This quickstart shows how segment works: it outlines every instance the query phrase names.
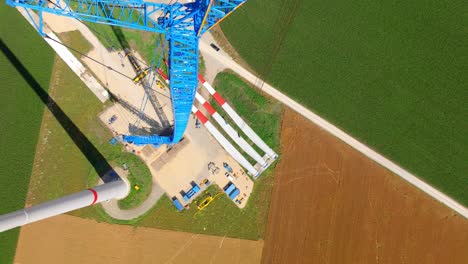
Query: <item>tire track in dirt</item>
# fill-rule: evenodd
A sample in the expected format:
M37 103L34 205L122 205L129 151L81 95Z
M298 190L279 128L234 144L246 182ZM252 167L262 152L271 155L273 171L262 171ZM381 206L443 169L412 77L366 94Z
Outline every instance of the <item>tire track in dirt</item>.
M281 135L282 157L276 169L276 176L262 259L262 263L392 263L440 263L463 264L468 262L468 220L371 160L293 111L287 109L284 115ZM323 166L334 172L338 182L318 168L313 170L314 166ZM307 172L299 169L304 166L311 169Z
M14 263L23 264L95 264L101 264L110 263L114 264L143 263L155 264L188 263L260 263L263 242L188 233L122 225L113 225L105 223L98 223L92 220L80 218L68 215L60 215L24 226L21 230Z

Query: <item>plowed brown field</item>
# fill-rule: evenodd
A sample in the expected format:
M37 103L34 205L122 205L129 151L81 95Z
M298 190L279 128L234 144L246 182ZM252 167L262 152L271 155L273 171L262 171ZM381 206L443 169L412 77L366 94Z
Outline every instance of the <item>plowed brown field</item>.
M403 263L425 264L430 263L468 264L468 221L401 179L290 110L286 110L283 120L281 140L282 144L282 159L278 166L270 211L262 262L266 264L277 263L334 263L338 264L355 263L386 263L390 264Z
M14 264L108 264L123 264L194 263L260 263L263 242L185 233L147 228L135 228L130 226L112 225L66 215L61 215L22 227Z

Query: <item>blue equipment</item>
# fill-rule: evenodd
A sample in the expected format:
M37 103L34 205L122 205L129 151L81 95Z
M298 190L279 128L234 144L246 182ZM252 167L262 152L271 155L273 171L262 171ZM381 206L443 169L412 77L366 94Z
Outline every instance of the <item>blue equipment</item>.
M200 187L198 185L194 184L191 185L193 186L187 193L186 192L183 196L184 201L186 202L191 198L197 193L200 191Z
M109 117L108 123L109 125L114 123L117 119L117 117L118 116L114 115L110 118Z
M114 136L113 139L112 137L109 143L112 145L117 145L118 141Z
M230 193L229 196L230 199L233 200L240 194L240 190L238 188L234 188L236 189Z
M235 183L229 182L223 189L230 199L233 200L239 195L240 191L234 184Z
M169 43L169 73L171 97L174 116L174 124L171 136L161 136L157 135L141 136L134 135L128 136L123 136L123 141L139 145L152 144L156 146L163 144L174 144L179 142L183 135L187 126L198 83L198 43L201 35L215 26L239 7L247 0L195 0L194 2L182 4L178 2L171 4L154 3L141 0L6 0L7 4L14 7L21 7L38 11L39 19L39 25L35 24L41 35L44 35L42 31L42 13L45 12L91 22L163 34ZM164 53L163 47L160 53Z
M227 164L229 163L223 162L223 166L229 173L233 173L233 172L232 168Z
M173 197L172 200L173 203L176 208L179 212L183 210L184 208L180 202L177 198L178 197Z

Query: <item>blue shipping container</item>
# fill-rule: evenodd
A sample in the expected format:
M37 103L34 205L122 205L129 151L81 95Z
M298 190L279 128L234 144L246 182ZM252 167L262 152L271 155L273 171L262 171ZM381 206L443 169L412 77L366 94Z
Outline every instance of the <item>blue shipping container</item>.
M240 192L239 189L235 188L235 190L229 194L230 199L233 200L238 196Z
M237 187L231 182L226 188L225 186L225 190L226 194L230 195L229 194Z
M183 197L184 201L187 201L197 193L200 191L200 187L197 185L196 185L188 191Z
M176 197L173 197L172 201L175 206L176 207L178 211L182 211L184 208L180 202Z

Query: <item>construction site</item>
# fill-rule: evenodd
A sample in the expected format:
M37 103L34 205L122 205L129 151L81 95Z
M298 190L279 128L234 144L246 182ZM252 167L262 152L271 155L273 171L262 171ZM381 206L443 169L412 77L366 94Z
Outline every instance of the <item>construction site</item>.
M135 51L126 48L122 50L109 50L102 45L92 32L77 16L87 19L88 14L78 12L74 14L69 14L69 3L59 1L43 7L46 13L39 16L24 9L19 10L39 32L44 35L47 42L102 102L109 100L113 103L99 115L99 119L107 126L114 136L109 140L109 144L122 146L125 150L138 156L150 169L152 176L152 196L151 204L155 204L163 193L170 198L178 211L189 208L191 201L203 193L210 184L216 184L239 208L243 208L248 200L256 179L278 158L277 154L255 133L223 98L203 77L197 70L198 58L198 50L188 55L179 50L179 45L188 45L184 40L169 42L171 56L167 57L165 42L156 48L153 64L148 63ZM70 50L55 34L78 30L94 48L79 59ZM152 4L147 6L154 14L150 17L159 23L147 27L148 31L164 32L160 21L165 12L166 4ZM208 11L212 3L196 2L197 6L177 4L170 6L191 12L193 7L199 12ZM195 26L195 30L205 31L216 24L213 20L220 14L212 13L213 19L204 15L204 20ZM232 1L232 3L217 3L216 7L227 15L244 1ZM229 121L223 118L209 102L216 102L229 116ZM129 18L124 27L141 28L140 22ZM200 210L206 207L214 199L211 194L201 202ZM16 5L31 4L34 9L35 3L11 2ZM174 28L165 38L171 38L171 34L178 34ZM146 212L142 210L131 217L135 218ZM137 191L141 186L135 185L129 187ZM94 199L93 204L99 195L93 190ZM173 14L174 18L185 19L178 14ZM56 16L56 11L62 12L64 16ZM116 179L107 180L101 177L104 183ZM193 25L184 30L194 30ZM129 10L134 10L134 6L128 5ZM127 43L123 37L118 40ZM193 82L187 82L188 78L192 78ZM125 175L120 175L124 182ZM194 67L193 72L188 67ZM47 10L54 14L48 14Z
M101 79L109 79L108 86L114 105L105 110L99 117L115 135L115 144L121 144L125 146L126 150L139 156L147 165L152 173L154 180L159 186L173 201L178 210L188 206L193 199L200 195L209 184L214 183L224 190L235 204L243 209L253 188L254 181L276 158L276 154L269 156L265 152L262 158L230 124L217 113L207 100L199 93L203 93L211 97L210 91L215 90L199 76L201 84L208 88L196 94L196 103L192 110L193 115L189 120L186 132L179 144L173 146L135 145L120 141L123 135L142 135L171 133L173 121L167 75L159 68L159 78L152 87L145 79L136 82L114 74L102 73ZM137 58L137 54L128 51L120 60L119 52L109 53L109 62L113 60L121 63L122 70L137 76L144 73L144 69L140 64L141 58ZM252 164L233 146L237 144L241 147L241 151L251 154L250 159L255 159L256 164ZM217 123L218 127L222 128L231 138L227 139L208 119L211 115ZM235 112L231 112L239 122L239 127L246 126ZM250 141L259 139L254 133L252 138L246 138ZM272 153L270 148L263 150ZM260 146L265 146L261 140ZM216 94L217 98L223 98Z
M87 0L6 0L8 10L17 11L55 56L49 92L27 71L31 69L0 38L0 50L40 100L45 112L39 130L31 176L24 195L25 206L8 207L0 212L0 233L13 237L7 250L14 252L0 261L19 263L183 263L310 263L417 263L422 258L428 263L464 263L468 258L463 249L468 245L468 209L434 187L407 171L273 87L255 74L272 75L281 44L273 45L270 65L256 73L242 59L217 26L245 4L247 0L113 1ZM66 86L86 90L78 93L67 92L62 86L69 81L60 65L64 65L81 84ZM85 93L92 94L93 111L80 116L80 105L89 100ZM78 160L81 168L67 178L62 177L72 160ZM94 242L86 241L88 236L95 236ZM61 132L65 143L56 139Z

